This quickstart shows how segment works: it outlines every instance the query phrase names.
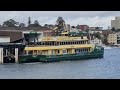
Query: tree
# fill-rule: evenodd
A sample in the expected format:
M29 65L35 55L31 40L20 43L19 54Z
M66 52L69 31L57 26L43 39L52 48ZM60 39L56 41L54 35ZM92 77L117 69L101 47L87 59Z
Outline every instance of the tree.
M28 27L31 23L31 18L29 16L28 21Z
M49 24L45 24L44 27L47 27L48 25Z
M100 33L98 32L93 34L96 38L101 39Z
M34 26L36 27L40 26L38 21L36 19L34 22Z
M107 36L104 36L103 42L106 46L108 43Z
M79 29L80 29L80 25L77 25L76 28Z
M16 27L14 26L19 25L19 22L14 21L16 20L10 19L8 20L4 22L3 21L3 26L6 27Z
M19 27L23 27L21 28L25 27L25 24L24 23L20 23Z
M115 31L116 31L116 29L114 27L110 30Z
M73 28L77 28L75 26L71 26Z

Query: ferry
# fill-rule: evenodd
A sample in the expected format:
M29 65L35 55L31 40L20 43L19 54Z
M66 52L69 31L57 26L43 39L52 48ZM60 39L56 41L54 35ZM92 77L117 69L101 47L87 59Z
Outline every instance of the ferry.
M36 62L50 62L63 61L80 60L92 59L99 58L103 58L104 54L104 48L100 46L95 46L97 45L90 44L88 38L85 36L81 37L65 36L57 36L55 37L44 37L40 39L38 39L39 43L38 41L37 45L28 45L24 48L23 53L19 55L18 59L19 63L23 63Z

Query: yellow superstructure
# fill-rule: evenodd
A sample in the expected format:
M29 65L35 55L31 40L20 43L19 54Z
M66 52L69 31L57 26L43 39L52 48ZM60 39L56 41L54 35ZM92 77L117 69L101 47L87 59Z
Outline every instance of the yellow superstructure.
M67 41L80 40L88 40L88 39L85 35L82 39L82 37L74 37L62 36L59 36L55 37L42 37L44 38L37 40L40 41Z
M41 55L39 54L44 55L51 55L52 54L53 55L64 54L63 51L67 52L69 54L74 54L75 53L75 49L86 49L86 51L91 52L92 50L95 46L93 45L87 44L83 44L85 45L68 45L54 46L43 46L39 47L41 46L31 47L25 47L26 54L27 53L28 53L32 51L33 54L37 53L35 54L37 55Z

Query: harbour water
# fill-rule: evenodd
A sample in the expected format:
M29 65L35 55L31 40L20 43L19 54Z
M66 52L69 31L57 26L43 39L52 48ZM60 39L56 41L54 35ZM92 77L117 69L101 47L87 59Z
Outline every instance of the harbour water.
M120 48L113 48L111 49L105 49L104 56L104 58L100 59L83 60L75 61L64 61L60 62L46 63L39 63L41 62L35 63L17 64L8 64L0 65L0 79L120 79Z

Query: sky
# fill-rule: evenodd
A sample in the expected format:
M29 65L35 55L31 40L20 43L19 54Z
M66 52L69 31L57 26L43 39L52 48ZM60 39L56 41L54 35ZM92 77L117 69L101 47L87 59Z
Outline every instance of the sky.
M79 25L86 24L84 25L89 25L91 27L98 27L96 26L102 27L107 30L108 26L111 26L111 20L114 20L115 18L115 16L120 16L120 11L0 11L0 24L3 24L3 22L9 19L13 19L18 22L23 23L25 23L27 26L28 18L28 17L32 17L31 18L32 23L34 23L34 20L38 20L40 24L40 25L49 24L55 24L58 17L63 17L63 20L64 18L66 24L75 25L75 26L79 24Z

